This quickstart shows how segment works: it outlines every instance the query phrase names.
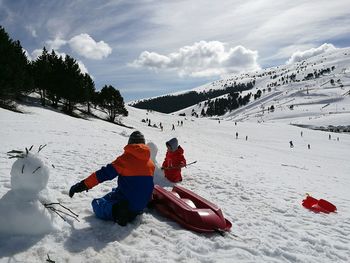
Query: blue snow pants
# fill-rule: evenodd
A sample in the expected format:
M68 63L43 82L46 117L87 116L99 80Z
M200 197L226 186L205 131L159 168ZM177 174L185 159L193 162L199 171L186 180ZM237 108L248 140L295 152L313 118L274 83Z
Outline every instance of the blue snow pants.
M119 194L116 188L114 188L111 192L100 198L93 199L92 203L92 207L94 212L98 218L105 220L114 220L112 213L112 206L117 203L123 200L122 196Z

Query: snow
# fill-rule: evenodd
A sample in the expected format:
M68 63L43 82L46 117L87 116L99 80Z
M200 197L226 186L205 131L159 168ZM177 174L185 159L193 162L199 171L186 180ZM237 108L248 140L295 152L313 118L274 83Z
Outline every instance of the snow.
M28 152L17 153L10 156L19 156L17 160L13 163L11 170L11 189L0 199L0 214L2 215L0 218L0 233L5 236L10 236L15 234L20 235L38 235L47 234L56 229L55 220L44 205L44 198L40 198L40 192L45 189L49 178L49 170L46 164L39 158L38 154L33 154L26 149Z
M39 200L29 200L24 198L21 194L14 191L10 190L1 198L0 207L0 211L2 215L0 221L0 232L3 237L8 237L14 235L38 235L45 234L49 233L54 230L54 225L53 220L54 220L45 207L41 204ZM0 244L1 244L3 240L1 240Z
M334 80L340 78L345 87L322 85L327 81L319 79L285 85L263 95L261 99L223 117L220 121L203 118L182 117L146 111L128 107L129 116L123 119L124 124L135 129L116 125L94 118L85 119L71 117L50 109L27 105L21 107L25 114L11 112L0 108L0 136L1 140L0 163L0 262L45 262L48 257L57 262L323 262L350 262L350 161L350 135L346 133L325 132L301 127L350 126L349 97L342 96L349 88L350 80L341 68L350 67L339 51L329 53L333 60L321 57L309 59L317 63L323 58L330 66L338 62ZM136 129L144 134L157 167L154 177L154 182L170 190L173 184L163 178L159 165L164 161L166 150L165 142L176 136L184 151L187 162L198 161L183 170L183 180L180 185L207 199L221 208L225 217L232 222L232 231L225 235L196 233L185 229L172 220L163 217L156 211L148 209L133 222L125 227L97 219L92 212L91 199L107 194L116 184L116 180L105 182L86 192L78 193L71 199L68 195L69 188L121 154L130 134ZM21 181L23 160L9 159L6 153L14 149L21 149L48 145L36 156L32 150L28 156L34 158L24 166L30 172L41 166L47 168L37 170L30 180ZM300 205L307 192L315 198L326 199L337 206L339 212L328 214L311 212ZM68 217L65 222L56 214L44 209L42 203L58 202L80 216L78 221ZM140 120L149 118L152 124L162 123L165 131L149 126ZM269 107L271 102L275 105L275 112L269 113L260 106ZM28 195L21 195L24 186L32 189ZM37 182L34 176L39 170L44 176ZM291 103L295 105L293 110L288 109ZM289 141L293 141L294 147L290 148ZM182 120L184 126L176 126ZM30 222L38 223L29 227Z
M198 160L196 164L184 169L182 185L218 205L233 224L232 231L223 237L217 234L200 234L183 229L175 222L163 217L155 211L149 210L126 227L94 218L90 204L92 199L104 195L115 185L116 181L105 182L86 193L76 194L72 200L67 195L71 185L81 180L122 153L124 146L133 130L96 119L87 120L70 117L47 109L25 106L26 115L0 109L2 148L0 178L0 203L4 202L11 187L11 169L14 159L7 159L6 152L14 149L47 144L41 153L55 168L49 165L50 175L47 186L47 194L53 202L58 201L79 215L80 222L71 220L66 223L56 216L62 225L58 230L39 235L0 235L0 262L44 262L48 256L58 262L233 262L348 262L350 258L350 195L348 190L350 166L348 159L350 151L350 135L332 133L332 140L328 139L328 132L324 132L299 128L284 122L244 122L220 121L185 118L140 110L128 107L130 117L124 118L124 123L142 131L158 165L162 162L166 151L165 142L173 137L177 137L188 161ZM300 206L306 192L317 198L323 198L337 205L338 213L330 214L315 214ZM161 171L157 168L154 181L170 189L171 185L161 175ZM148 126L140 121L147 117L154 123L163 122L164 131ZM184 120L184 126L176 126L178 120ZM289 147L290 139L294 144L294 148ZM174 122L176 131L170 130ZM307 144L311 144L311 150L307 149ZM240 135L235 139L236 131Z
M241 92L242 97L249 93L255 94L258 90L262 91L262 95L260 99L256 100L252 98L249 104L236 110L229 112L223 116L212 116L215 118L220 118L234 120L257 120L261 121L277 119L283 119L287 122L293 122L294 115L298 118L301 116L309 118L310 120L317 119L319 115L347 113L342 115L346 121L350 118L350 97L345 94L349 94L350 80L349 68L350 60L350 48L342 48L309 58L303 62L265 69L254 72L228 76L219 80L198 87L190 90L200 92L219 89L224 89L225 86L232 86L234 82L238 83L245 83L255 81L255 85L253 89ZM190 117L193 111L200 115L203 108L206 110L205 101L202 102L174 112L175 115L184 114ZM325 73L317 78L313 78L309 80L303 80L307 74L322 71L320 70L334 69L328 73ZM264 114L272 104L277 110L274 114ZM291 105L296 106L297 111L285 111ZM296 82L291 82L289 78L294 73ZM188 92L189 91L183 91L171 94L175 95ZM283 111L280 117L275 113L279 111ZM277 82L277 86L270 85ZM289 80L289 83L284 83L285 80ZM334 83L329 83L333 79ZM272 75L276 77L271 79ZM294 112L298 112L297 116Z
M38 156L33 154L30 152L22 158L18 158L14 163L11 170L11 188L19 192L30 192L30 195L34 196L46 187L49 177L49 168Z

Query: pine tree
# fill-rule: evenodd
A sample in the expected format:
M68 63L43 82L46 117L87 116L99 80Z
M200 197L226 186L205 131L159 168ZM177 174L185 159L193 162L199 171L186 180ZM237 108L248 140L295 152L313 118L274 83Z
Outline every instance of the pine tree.
M34 61L33 66L34 81L36 89L37 89L40 95L41 101L41 105L44 106L46 105L47 89L50 83L50 79L51 69L49 60L49 56L48 52L45 47L44 47L41 55Z
M95 97L96 97L95 94L96 93L95 89L95 85L89 74L85 73L83 76L83 85L85 102L87 103L87 110L90 115L91 111L91 103L92 103L96 104Z
M119 115L127 116L128 112L125 107L123 98L120 93L119 90L115 89L113 86L109 85L109 86L105 85L102 89L99 94L99 102L101 107L105 110L108 115L108 119L110 122L114 122L116 117Z
M19 41L14 41L10 38L8 34L2 26L0 26L0 104L7 104L11 101L19 97L23 93L30 91L31 87L31 83L29 72L29 63L26 56L24 51Z
M48 83L49 82L47 87L48 97L51 101L52 102L52 106L57 107L60 100L62 96L61 94L62 92L62 88L64 84L65 74L65 66L62 56L58 57L53 49L51 53L48 57L49 65L50 69L48 79Z
M81 73L79 66L75 59L66 54L64 62L65 67L64 70L65 74L64 75L64 84L62 88L62 97L64 100L65 107L64 109L68 114L72 114L75 105L80 102L84 102L83 76Z

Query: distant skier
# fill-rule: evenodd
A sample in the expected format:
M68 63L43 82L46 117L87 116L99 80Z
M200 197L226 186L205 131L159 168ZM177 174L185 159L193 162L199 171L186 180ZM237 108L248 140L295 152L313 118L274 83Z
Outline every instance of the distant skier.
M170 181L175 183L178 182L182 182L181 168L186 167L186 160L184 156L184 151L180 145L178 145L178 141L177 138L172 138L172 139L166 142L167 150L166 156L161 169L164 170L164 174L166 178Z
M329 134L329 140L331 140L331 134Z
M290 148L293 148L294 146L292 141L290 141L289 140Z
M311 147L309 143L308 145L308 149L312 148Z
M72 197L77 193L90 189L99 184L107 180L111 180L118 177L118 184L117 188L113 188L111 192L101 198L93 199L92 204L93 210L97 217L101 219L114 221L123 226L134 219L137 215L141 214L151 198L154 185L153 182L153 175L155 170L155 166L151 158L150 148L145 143L145 138L141 132L135 131L130 136L127 144L124 148L124 153L111 163L93 173L88 177L70 188L69 196Z
M238 139L238 132L236 132L236 139Z
M246 141L248 140L248 136L245 137Z
M303 137L303 131L301 131L300 135L301 133L301 137Z

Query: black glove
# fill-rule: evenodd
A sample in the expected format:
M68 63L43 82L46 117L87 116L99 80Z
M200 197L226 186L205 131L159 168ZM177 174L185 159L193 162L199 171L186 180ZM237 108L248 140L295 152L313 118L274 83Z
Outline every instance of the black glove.
M69 196L72 198L75 193L78 193L86 190L87 191L88 189L84 182L85 181L82 181L76 184L71 187L69 192Z

